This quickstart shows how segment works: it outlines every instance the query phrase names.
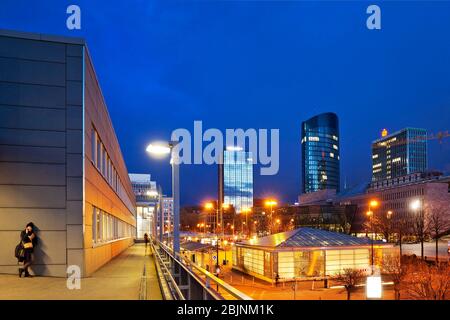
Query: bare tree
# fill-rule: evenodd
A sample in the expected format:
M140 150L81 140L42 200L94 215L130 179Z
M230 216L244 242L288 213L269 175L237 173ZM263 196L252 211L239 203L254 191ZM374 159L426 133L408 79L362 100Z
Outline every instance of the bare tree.
M425 219L424 210L420 209L422 210L419 210L413 215L412 219L413 231L416 238L416 239L420 241L421 245L421 255L422 261L424 258L424 242L427 236L427 229L425 226Z
M439 261L438 244L443 232L448 230L450 227L450 218L449 220L450 211L448 205L441 203L430 203L426 208L427 212L425 222L425 227L430 236L435 239L435 255L436 263L440 262Z
M392 280L394 285L395 299L400 301L400 293L403 286L404 281L408 273L409 268L411 264L409 260L412 260L407 257L402 258L401 256L393 255L388 255L383 258L383 271L388 274L389 274Z
M423 261L418 261L414 266L414 268L410 268L408 274L406 284L407 290L410 298L418 300L445 300L450 298L450 266L447 264L429 265Z
M393 220L391 216L392 215L379 213L380 214L376 214L372 217L373 221L372 222L373 228L375 232L383 234L383 237L388 241L390 240L390 236L391 236L394 230L393 229Z
M364 271L359 269L346 268L340 273L339 273L335 279L336 281L344 286L347 293L347 300L351 300L351 294L357 287L357 285L361 283L365 276L365 272Z
M402 249L402 241L404 236L408 233L409 229L408 222L403 217L395 216L393 219L393 230L396 234L399 245L400 255L401 258L403 254Z

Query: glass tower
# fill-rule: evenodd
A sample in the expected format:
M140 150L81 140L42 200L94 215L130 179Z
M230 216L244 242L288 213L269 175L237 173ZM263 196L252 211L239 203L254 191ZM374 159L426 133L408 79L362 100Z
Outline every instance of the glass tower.
M426 143L427 134L425 129L413 128L406 128L389 135L387 135L377 140L372 143L372 181L377 181L395 178L418 172L423 172L427 170L427 141Z
M243 208L251 208L253 205L253 166L252 153L240 150L233 150L224 150L223 167L223 171L224 203L232 205L235 209L236 213L240 213Z
M313 117L302 123L301 130L302 166L302 174L303 180L302 189L302 193L311 193L319 190L334 189L339 193L340 187L340 160L339 133L338 116L334 113L324 113Z

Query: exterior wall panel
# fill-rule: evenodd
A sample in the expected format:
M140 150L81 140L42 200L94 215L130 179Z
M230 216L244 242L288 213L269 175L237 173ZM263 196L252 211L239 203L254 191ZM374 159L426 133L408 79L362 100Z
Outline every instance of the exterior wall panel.
M0 273L17 273L17 262L12 253L26 224L31 221L36 225L39 244L35 250L35 263L31 269L34 274L66 277L67 265L79 265L83 276L89 275L132 244L135 240L131 237L100 244L92 243L92 211L95 206L135 227L135 203L127 171L98 82L83 41L75 39L1 31L0 36L0 245ZM97 129L109 155L123 183L123 190L119 193L113 189L91 162L90 139L93 126Z

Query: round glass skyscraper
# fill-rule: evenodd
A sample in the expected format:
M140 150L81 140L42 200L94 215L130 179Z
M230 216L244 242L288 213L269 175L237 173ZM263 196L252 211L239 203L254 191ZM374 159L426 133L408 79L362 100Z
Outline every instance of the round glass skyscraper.
M339 127L338 118L335 113L324 113L313 117L302 123L301 130L302 162L302 176L303 180L302 187L302 193L308 193L328 189L335 189L338 193L340 189L340 157L339 134Z

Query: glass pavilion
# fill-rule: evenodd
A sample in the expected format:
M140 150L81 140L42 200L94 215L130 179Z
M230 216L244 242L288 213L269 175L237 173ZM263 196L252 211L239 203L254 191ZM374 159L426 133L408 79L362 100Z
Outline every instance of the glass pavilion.
M300 228L295 230L274 234L269 236L237 243L233 247L233 268L269 282L274 282L277 273L280 281L291 281L297 279L322 279L335 276L346 268L359 269L369 272L371 261L371 238L359 238L345 234L310 228ZM380 265L387 255L398 255L398 249L391 244L380 241L374 241L374 255L375 265Z

